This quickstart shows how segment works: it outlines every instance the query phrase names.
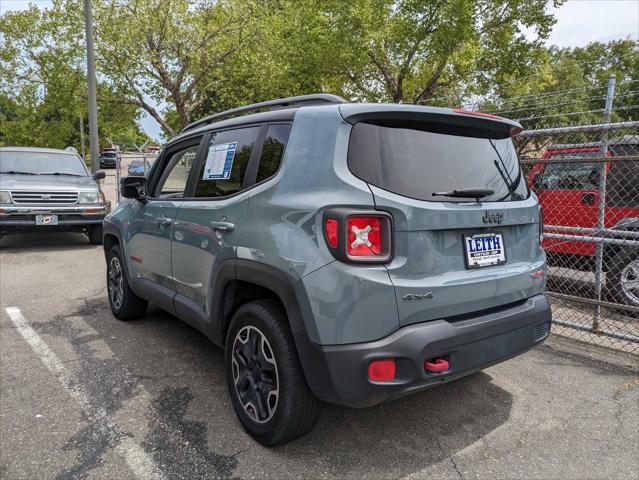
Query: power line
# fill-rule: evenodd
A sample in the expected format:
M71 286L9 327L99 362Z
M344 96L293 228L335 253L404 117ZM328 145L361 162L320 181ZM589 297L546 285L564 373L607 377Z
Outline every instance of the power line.
M566 116L579 115L589 113L603 112L605 108L596 109L576 112L569 113L549 114L551 115L536 116L517 119L520 122L529 120L547 118L561 116Z
M498 87L511 84L520 81L524 79L530 78L541 75L547 73L547 72L540 71L535 73L505 82L494 85ZM576 62L569 65L561 65L557 68L572 66L576 63L578 65L586 65L596 63L600 63L600 60L594 60L592 61L588 61ZM634 51L621 56L620 55L619 59L625 58L634 55L638 55L639 53L638 51Z
M616 107L614 108L613 112L615 111L626 110L630 110L634 109L639 108L639 104L635 105Z
M519 111L532 110L537 110L546 108L551 107L560 106L578 103L590 101L598 99L605 99L606 97L604 94L599 96L592 97L571 101L567 102L555 103L551 103L545 104L538 106L527 106L515 109L507 110L498 110L492 111L490 110L485 113L499 114Z
M518 99L529 98L533 98L553 96L560 95L572 92L580 91L584 91L607 88L605 86L593 86L589 87L586 87L570 89L563 90L552 92L548 92L526 95L510 97L503 100L507 102L513 101Z
M549 103L537 106L527 106L519 108L508 110L489 110L485 113L501 114L519 111L532 110L537 110L546 108L573 104L591 101L601 99L605 99L606 95L595 96L566 102L556 103ZM639 89L635 91L629 92L619 95L615 95L615 99L622 98L635 95L639 93Z
M562 90L554 92L546 92L534 94L524 95L506 98L502 101L508 102L520 99L527 98L535 98L553 96L560 95L572 92L581 91L593 90L598 89L603 89L607 88L607 85L603 85L599 86L593 86ZM618 83L617 86L626 85L635 83L639 82L639 79L635 80L628 80Z
M576 112L553 114L540 116L536 116L518 119L519 122L531 120L536 119L548 118L562 116L566 116L579 115L589 113L593 113L602 112L606 109L602 108L600 109L596 109ZM617 111L630 110L639 108L639 104L627 106L617 107L613 108L613 113Z

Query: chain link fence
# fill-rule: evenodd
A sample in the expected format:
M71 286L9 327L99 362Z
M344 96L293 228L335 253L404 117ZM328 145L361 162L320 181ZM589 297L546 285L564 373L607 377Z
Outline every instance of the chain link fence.
M157 157L157 155L134 152L124 152L117 156L116 167L99 168L105 172L105 177L100 183L100 187L105 195L106 199L111 202L112 209L116 207L120 200L120 192L119 187L121 178L132 175L137 175L141 176L146 175Z
M554 333L634 353L639 353L639 121L567 127L525 131L514 139L529 186L536 192L544 214L544 236L543 245L548 257L548 292L553 303Z

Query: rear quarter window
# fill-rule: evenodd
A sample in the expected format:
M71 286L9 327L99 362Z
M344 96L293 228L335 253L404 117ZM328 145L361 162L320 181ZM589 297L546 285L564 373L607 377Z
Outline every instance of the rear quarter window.
M258 183L272 177L279 169L291 126L287 124L277 124L275 125L269 125L262 148L256 181Z

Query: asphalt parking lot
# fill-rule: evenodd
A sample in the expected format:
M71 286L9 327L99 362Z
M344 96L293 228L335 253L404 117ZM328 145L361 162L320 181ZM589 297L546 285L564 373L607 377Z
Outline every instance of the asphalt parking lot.
M586 355L575 354L575 346L555 340L520 357L464 379L364 411L326 405L318 426L306 437L282 447L267 450L245 435L231 408L223 376L223 355L202 334L152 306L144 319L123 323L111 317L106 298L104 260L101 247L90 246L82 234L8 236L0 240L0 479L283 478L594 478L639 479L639 363L636 357L620 357L617 365Z

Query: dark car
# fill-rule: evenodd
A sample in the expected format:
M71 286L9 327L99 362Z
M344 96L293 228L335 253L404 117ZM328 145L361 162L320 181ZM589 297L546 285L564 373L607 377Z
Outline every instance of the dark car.
M114 150L112 151L105 151L101 152L99 158L100 168L116 168L118 157L118 153Z
M151 166L149 162L143 159L134 159L130 164L128 168L128 175L133 176L144 176L150 170Z

